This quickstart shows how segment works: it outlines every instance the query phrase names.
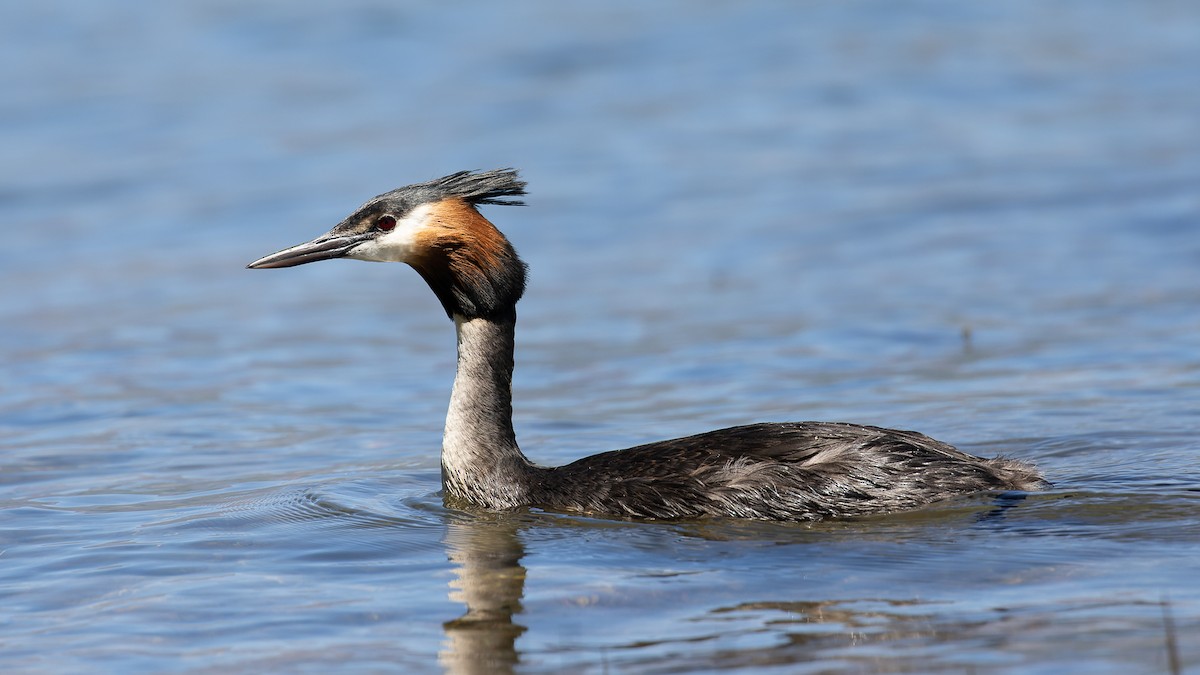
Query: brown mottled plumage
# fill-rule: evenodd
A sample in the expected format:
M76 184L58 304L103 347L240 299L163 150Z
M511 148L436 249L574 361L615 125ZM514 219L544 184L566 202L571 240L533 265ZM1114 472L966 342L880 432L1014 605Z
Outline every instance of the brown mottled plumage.
M443 491L447 502L497 510L533 506L584 514L644 518L728 517L785 520L809 520L900 511L957 495L989 490L1038 490L1049 486L1034 467L1012 459L975 457L919 433L843 423L809 422L752 424L594 455L560 467L541 467L530 462L519 449L512 426L511 388L516 304L524 291L525 267L504 235L476 210L479 204L518 204L525 185L511 169L477 173L463 172L394 190L370 200L324 236L252 262L250 268L284 267L337 257L409 263L424 278L457 326L458 367L446 422L442 456Z

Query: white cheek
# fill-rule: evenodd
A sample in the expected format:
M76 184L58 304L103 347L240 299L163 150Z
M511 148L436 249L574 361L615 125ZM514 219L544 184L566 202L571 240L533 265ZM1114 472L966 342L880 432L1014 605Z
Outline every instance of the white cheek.
M426 227L431 209L429 205L423 205L413 210L405 217L397 221L394 229L356 247L347 253L346 257L366 261L391 262L410 262L416 255L416 241L418 232Z

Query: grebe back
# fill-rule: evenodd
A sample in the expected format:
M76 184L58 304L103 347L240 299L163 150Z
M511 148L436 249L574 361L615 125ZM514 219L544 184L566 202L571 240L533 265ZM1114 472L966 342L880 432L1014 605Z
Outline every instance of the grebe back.
M424 278L456 325L458 349L457 369L445 426L441 459L444 497L448 503L501 511L530 506L591 515L664 519L723 517L781 520L811 520L895 512L954 496L989 490L1039 490L1049 486L1034 467L1014 459L975 457L919 433L845 423L801 422L746 425L594 455L557 468L531 463L519 448L512 425L511 386L516 305L524 292L526 269L507 238L477 211L481 204L521 205L526 186L512 169L460 173L392 190L373 198L323 236L254 261L249 268L277 268L336 258L408 263Z

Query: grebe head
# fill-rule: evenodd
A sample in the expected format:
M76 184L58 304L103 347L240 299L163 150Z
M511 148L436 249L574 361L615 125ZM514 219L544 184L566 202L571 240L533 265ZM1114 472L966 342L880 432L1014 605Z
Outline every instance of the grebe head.
M448 316L498 318L511 315L525 288L525 267L504 235L475 208L481 204L523 205L522 201L508 198L525 194L525 184L511 168L476 173L463 171L434 180L395 189L371 199L327 233L305 243L294 246L249 263L251 269L287 267L334 258L407 263L420 273L440 300Z

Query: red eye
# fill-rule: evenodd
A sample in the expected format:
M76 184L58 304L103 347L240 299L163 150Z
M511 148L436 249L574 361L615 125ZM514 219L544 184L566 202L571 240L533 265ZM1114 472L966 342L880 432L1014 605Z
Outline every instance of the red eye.
M394 216L388 215L380 216L375 223L375 229L385 232L389 232L395 228L397 222Z

